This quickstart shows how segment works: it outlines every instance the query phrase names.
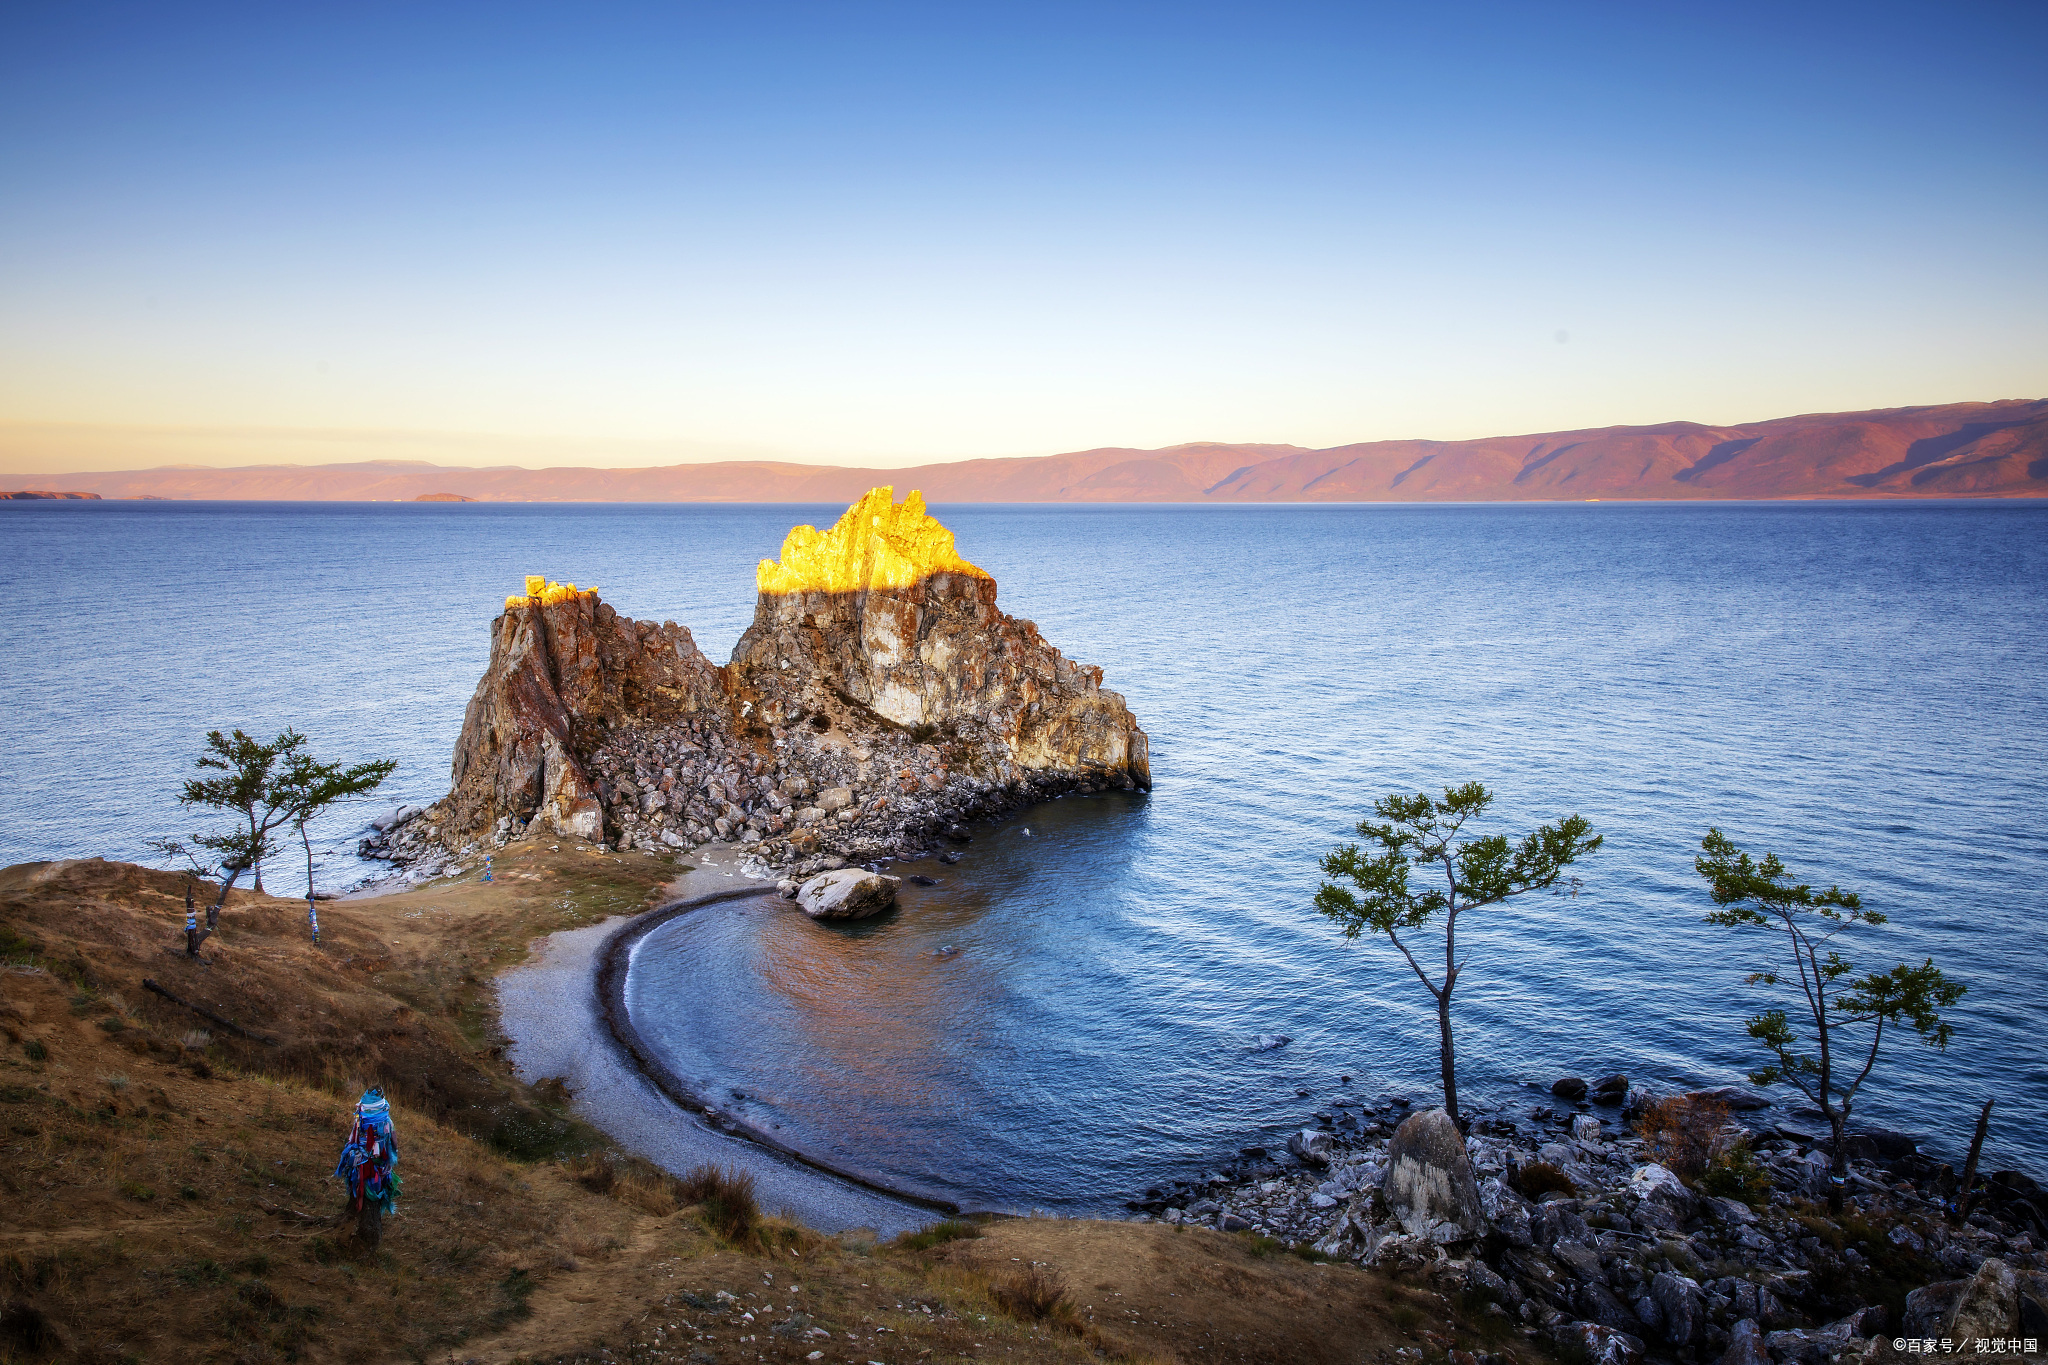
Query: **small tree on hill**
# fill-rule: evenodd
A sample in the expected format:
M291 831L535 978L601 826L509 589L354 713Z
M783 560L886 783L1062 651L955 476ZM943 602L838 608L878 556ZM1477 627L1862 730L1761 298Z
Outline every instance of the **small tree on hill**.
M1378 850L1365 852L1356 844L1340 845L1321 860L1324 874L1349 880L1350 887L1327 881L1315 895L1315 907L1354 939L1367 930L1388 936L1437 1003L1441 1065L1446 1109L1454 1120L1459 1116L1451 1012L1452 993L1467 963L1457 958L1456 929L1459 915L1553 886L1568 866L1599 848L1603 840L1579 814L1539 828L1514 844L1502 833L1460 841L1463 826L1493 803L1493 797L1479 782L1445 790L1443 799L1392 794L1374 803L1375 820L1360 821L1356 832ZM1399 934L1421 928L1440 912L1443 916L1444 966L1441 982L1434 981ZM1418 866L1443 876L1443 884L1419 891L1409 886L1410 871Z
M309 924L312 940L318 942L318 924L314 898L314 866L307 824L324 809L344 799L373 792L397 768L396 760L375 760L344 768L338 764L322 764L302 751L292 755L278 781L279 794L289 803L290 821L300 837L305 851Z
M271 833L288 822L293 815L292 788L280 780L279 768L301 753L307 738L289 727L272 741L261 744L238 729L228 736L217 730L207 733L205 750L194 766L223 775L187 779L180 800L185 805L229 811L241 817L247 838L241 851L249 860L238 867L224 855L223 865L230 875L220 894L223 903L229 884L244 871L254 870L253 889L262 893L261 862L275 850Z
M268 743L257 742L242 731L208 733L205 752L196 760L197 768L220 775L186 780L180 800L183 805L219 810L237 815L241 824L234 830L192 836L192 844L216 854L221 875L218 896L207 912L206 930L213 931L231 888L243 873L255 870L254 889L261 893L261 862L279 851L276 835L281 828L296 826L307 851L310 917L311 851L305 825L318 813L341 799L375 790L397 766L395 760L377 760L347 768L318 762L306 751L307 737L289 728Z
M1754 860L1716 828L1709 829L1696 862L1697 873L1709 881L1716 909L1705 922L1730 927L1756 926L1784 934L1795 970L1790 976L1770 969L1751 973L1744 979L1751 985L1797 984L1796 1027L1785 1009L1769 1009L1748 1019L1746 1032L1772 1052L1776 1061L1750 1074L1756 1085L1791 1084L1820 1108L1830 1125L1832 1140L1830 1208L1839 1212L1846 1169L1846 1128L1856 1096L1875 1066L1888 1024L1909 1027L1935 1049L1946 1049L1954 1030L1939 1012L1959 1002L1967 987L1950 980L1927 958L1919 968L1904 964L1854 977L1855 967L1832 946L1834 938L1858 925L1877 926L1887 922L1883 914L1863 908L1859 895L1832 885L1825 893L1795 882L1774 853ZM1868 1047L1848 1032L1868 1026Z

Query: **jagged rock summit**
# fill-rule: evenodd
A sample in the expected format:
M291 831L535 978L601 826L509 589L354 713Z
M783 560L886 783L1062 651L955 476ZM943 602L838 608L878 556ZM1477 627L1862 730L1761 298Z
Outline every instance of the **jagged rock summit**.
M756 616L724 669L710 664L683 626L626 619L590 590L532 578L494 623L491 660L466 712L447 797L415 818L365 842L364 852L404 862L433 859L475 844L541 829L625 847L685 847L712 838L733 840L762 865L813 871L855 859L914 855L973 817L1079 790L1150 788L1148 741L1119 694L1101 688L1101 669L1068 661L1027 622L999 611L995 579L958 555L952 533L927 513L916 491L899 504L885 486L869 491L829 529L792 528L777 559L760 562Z

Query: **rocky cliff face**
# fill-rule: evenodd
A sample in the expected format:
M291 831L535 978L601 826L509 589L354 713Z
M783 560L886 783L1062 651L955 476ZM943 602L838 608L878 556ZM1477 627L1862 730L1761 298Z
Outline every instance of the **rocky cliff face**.
M951 533L928 514L915 491L900 505L884 487L862 497L831 529L793 528L778 561L761 561L756 616L725 669L711 665L682 626L623 618L591 591L533 580L495 622L491 661L467 710L446 799L365 845L365 852L409 862L539 829L627 847L684 847L712 838L735 840L762 865L806 870L854 859L915 855L972 817L1075 790L1150 788L1147 738L1118 694L1102 689L1100 669L1067 661L1035 628L998 610L995 580L957 554Z
M957 555L952 534L927 514L916 491L898 505L887 487L870 491L826 533L804 525L789 532L780 561L761 561L756 619L736 648L729 672L733 692L750 720L778 730L801 723L877 739L894 731L941 750L949 766L1006 783L1033 773L1066 771L1094 781L1150 786L1147 740L1118 694L1101 689L1101 669L1067 661L1034 627L999 611L994 578Z

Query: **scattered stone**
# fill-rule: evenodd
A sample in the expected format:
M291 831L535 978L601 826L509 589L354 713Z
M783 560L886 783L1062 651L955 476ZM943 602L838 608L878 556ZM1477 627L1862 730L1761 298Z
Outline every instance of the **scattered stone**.
M1579 1356L1590 1365L1639 1365L1645 1354L1645 1344L1641 1339L1630 1334L1592 1322L1576 1321L1564 1323L1557 1331L1556 1338L1561 1346Z
M1564 1077L1554 1082L1550 1092L1557 1097L1573 1103L1583 1100L1588 1092L1587 1082L1577 1077Z
M1328 1164L1333 1145L1332 1135L1325 1132L1304 1128L1290 1136L1287 1143L1288 1151L1306 1163L1319 1166Z

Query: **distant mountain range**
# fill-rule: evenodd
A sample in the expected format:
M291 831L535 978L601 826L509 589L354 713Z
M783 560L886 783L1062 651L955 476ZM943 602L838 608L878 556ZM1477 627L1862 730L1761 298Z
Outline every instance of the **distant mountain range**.
M118 498L345 501L350 500L849 502L876 484L921 489L929 502L1294 502L1977 498L2048 496L2048 400L2015 400L1789 417L1722 428L1683 422L1462 441L1400 440L1311 449L1288 445L1194 443L1157 450L1106 448L1052 456L965 460L889 470L767 462L729 462L618 469L584 468L452 467L405 461L227 468L169 467L126 472L34 476L42 485Z

